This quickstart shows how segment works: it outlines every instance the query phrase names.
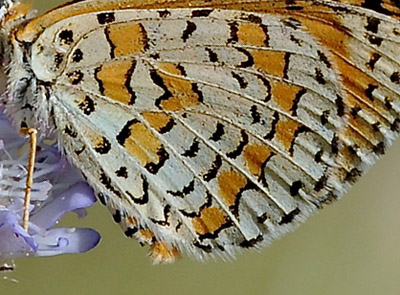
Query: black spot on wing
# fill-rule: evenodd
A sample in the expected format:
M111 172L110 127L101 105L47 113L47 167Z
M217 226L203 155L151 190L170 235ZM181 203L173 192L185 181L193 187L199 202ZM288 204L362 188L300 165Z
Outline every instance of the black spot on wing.
M122 215L120 210L115 210L115 211L112 215L113 219L115 223L120 223L122 220Z
M63 43L67 45L71 45L74 41L73 36L73 32L74 31L65 29L60 32L58 36Z
M331 151L333 155L337 155L339 151L339 143L340 141L338 136L336 135L332 138L331 143Z
M291 53L287 52L288 53L285 53L284 60L285 64L284 62L283 74L283 78L285 79L288 79L288 73L290 61Z
M259 112L258 111L257 105L253 105L250 110L251 116L253 120L251 124L253 124L260 123L261 119L261 116Z
M220 123L217 123L215 132L212 135L209 139L216 142L220 140L225 133L224 129L224 125Z
M302 96L306 94L306 89L302 88L296 94L291 107L290 109L292 116L297 116L297 111L300 100L302 97Z
M112 40L111 40L109 27L107 25L104 30L104 34L108 44L109 44L110 49L109 54L111 59L114 59L115 57L115 51L116 47Z
M196 23L190 22L192 21L187 21L186 24L187 24L185 30L183 32L181 37L184 42L186 42L193 33L197 28L195 24Z
M170 118L166 125L162 126L159 130L160 135L161 134L165 134L172 130L173 126L175 126L176 123L175 122L173 118Z
M111 149L111 143L105 137L101 137L100 141L98 141L94 147L94 149L97 153L102 154L107 154Z
M299 194L300 189L302 189L304 185L303 184L301 181L294 181L290 186L290 192L291 196L295 196Z
M328 179L327 174L326 176L325 174L321 176L317 181L314 186L314 190L317 192L321 191L324 187L326 187Z
M240 88L243 89L247 88L248 84L248 82L241 76L233 71L232 70L231 74L234 79L238 82Z
M346 181L353 183L361 176L362 172L356 168L354 168L352 169L346 173L345 180Z
M287 214L284 215L281 219L279 223L279 225L282 225L287 224L292 222L296 215L298 215L300 213L300 209L298 207Z
M101 171L100 174L99 180L102 185L104 185L104 186L108 191L112 193L116 196L120 198L121 196L121 192L114 187L112 183L111 178L107 176L104 172L105 171Z
M171 12L167 10L160 10L162 11L157 11L158 13L161 18L165 18L171 15Z
M331 64L327 57L324 53L319 50L317 52L320 59L328 68L331 68Z
M329 110L325 110L325 112L324 110L320 116L320 120L322 125L324 125L328 123L328 119L330 114L330 111Z
M72 61L76 63L80 62L83 58L83 52L78 48L73 52L72 57Z
M266 92L267 93L264 99L264 102L267 102L271 100L272 96L272 91L271 93L272 88L270 83L263 75L259 74L257 74L257 77L263 84L265 86Z
M188 157L190 158L194 157L198 154L199 150L199 141L196 139L194 139L193 142L189 148L182 153L182 154L184 157Z
M372 70L374 70L376 64L379 60L381 57L381 55L379 53L375 52L373 52L367 64L366 65Z
M92 114L95 110L95 103L93 99L87 95L86 95L84 99L78 103L78 106L81 111L86 115L88 115Z
M378 33L379 26L381 21L377 18L370 16L368 16L367 19L367 25L365 27L366 30L372 33Z
M228 24L230 29L230 36L227 41L228 44L234 43L238 42L238 33L239 29L238 27L238 23L234 21Z
M213 9L203 9L199 10L193 10L192 13L192 17L206 17L210 15L213 11Z
M195 182L193 179L188 185L182 188L183 189L179 191L175 191L167 190L167 193L173 196L178 197L184 198L184 197L188 195L194 191L194 186Z
M325 85L326 83L326 81L322 72L321 69L317 68L315 68L315 73L316 81L321 85Z
M131 135L131 130L130 128L132 125L140 123L137 119L133 119L133 120L128 121L124 126L116 137L117 142L121 145L124 146L125 142Z
M395 83L396 84L400 84L400 73L396 71L397 72L392 73L392 75L390 77L391 82Z
M345 105L343 99L340 95L337 95L337 97L335 101L335 102L337 109L337 114L339 117L343 117L345 113Z
M378 155L383 155L385 152L385 146L384 142L381 142L379 143L373 147L373 152Z
M255 246L259 243L263 241L264 239L262 234L261 234L256 237L252 239L249 240L245 240L240 243L239 246L243 248L251 248Z
M317 163L321 163L322 161L323 150L319 150L315 155L314 157L314 161Z
M75 131L71 125L66 125L64 128L64 133L68 135L72 138L77 138L78 135L76 131Z
M122 166L117 170L115 172L116 176L123 178L126 178L124 179L128 178L128 172L127 167L123 166Z
M245 55L247 59L248 60L243 61L238 67L246 68L247 67L252 67L254 64L254 59L250 52L245 49L241 48L236 48L237 51Z
M136 60L132 60L132 63L125 75L125 81L124 85L128 92L130 96L130 101L129 99L128 105L134 105L137 97L135 92L131 86L130 83L137 64Z
M76 70L70 73L67 73L67 77L69 78L72 85L77 85L83 80L84 76L84 75L80 70Z
M196 241L192 244L196 247L202 250L207 253L211 253L213 248L212 247L211 245L204 245L197 241Z
M58 52L58 53L55 54L54 59L54 63L57 69L58 68L59 68L62 63L64 59L64 54Z
M128 227L125 231L124 233L126 237L130 238L134 236L134 233L135 235L138 231L138 227Z
M222 159L220 155L217 155L215 159L212 164L212 167L204 174L203 178L207 183L216 177L219 170L222 165Z
M301 133L303 133L311 131L307 126L301 125L295 131L293 137L293 139L290 146L288 151L291 156L293 156L294 150L294 145L297 138Z
M142 183L142 188L143 192L142 196L138 197L133 196L129 191L127 191L125 192L135 204L142 205L144 205L148 203L149 199L149 194L148 196L149 188L149 184L145 176L143 175L141 175Z
M169 219L169 215L171 210L171 206L167 204L164 208L163 210L164 220L158 220L151 218L149 219L154 223L163 226L169 226L170 224L168 220Z
M106 194L100 192L97 196L97 197L102 205L106 206L108 204L109 200L108 194L107 196Z
M246 14L244 18L243 16L243 19L256 24L261 24L262 22L262 18L256 15L252 14L247 14L247 16Z
M161 146L157 151L156 153L159 158L158 163L151 162L146 164L145 167L145 169L149 172L153 174L157 174L160 169L164 166L165 162L169 159L169 155L165 148Z
M268 140L272 140L274 138L276 131L276 126L278 123L280 119L279 117L279 113L275 111L273 115L273 119L271 124L271 128L267 135L264 136L264 138Z
M377 89L378 87L378 86L373 84L369 84L367 90L366 88L365 93L367 97L371 102L374 101L375 97L374 99L373 91Z
M99 91L102 95L104 95L105 87L104 89L103 81L98 77L98 73L102 70L102 66L101 65L97 67L94 70L94 77L97 83L98 83L98 87Z
M114 12L105 12L97 14L97 19L99 24L102 25L114 22L115 20L115 16Z
M209 58L210 62L218 62L218 57L216 53L209 48L206 47L205 50L207 51Z
M249 142L249 137L245 131L246 130L241 130L241 139L239 144L236 148L236 149L226 154L228 158L235 159L239 156L240 156L243 151L245 147Z
M379 37L375 35L369 35L368 38L369 43L372 43L370 44L375 45L379 47L382 43L383 42L383 38Z
M160 110L162 101L167 100L172 97L172 94L166 86L162 78L157 72L156 70L152 70L150 73L150 77L155 84L164 90L164 93L159 97L155 100L155 106L157 106Z
M191 87L192 91L196 94L198 98L198 102L201 103L203 102L204 98L203 93L199 88L197 83L191 83Z

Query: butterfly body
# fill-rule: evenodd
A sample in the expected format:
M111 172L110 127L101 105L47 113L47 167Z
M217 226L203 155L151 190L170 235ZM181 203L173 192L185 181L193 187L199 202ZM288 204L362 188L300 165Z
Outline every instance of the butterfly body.
M10 60L7 110L17 126L36 127L43 137L55 132L63 152L83 173L103 203L109 207L116 222L120 223L127 235L135 237L142 243L151 245L153 260L162 262L171 261L183 250L200 259L209 256L232 257L238 250L264 246L294 228L322 206L340 197L368 167L380 157L398 134L400 78L397 56L400 28L396 7L385 1L376 9L332 1L241 1L189 2L182 1L152 2L91 0L67 4L35 19L23 21L9 12L2 34L7 36L3 47Z

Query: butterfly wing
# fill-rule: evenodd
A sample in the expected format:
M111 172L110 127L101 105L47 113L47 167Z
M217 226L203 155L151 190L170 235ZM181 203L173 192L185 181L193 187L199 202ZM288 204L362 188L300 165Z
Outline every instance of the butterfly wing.
M74 164L80 169L129 236L134 235L142 242L151 244L153 258L163 261L172 260L176 254L174 249L185 250L198 258L210 256L231 256L240 249L263 246L290 230L323 205L342 196L346 189L383 153L397 133L399 95L396 56L398 21L367 9L326 1L302 1L302 9L292 9L295 5L274 1L275 6L267 1L252 9L261 12L270 8L269 14L207 8L195 9L116 10L99 8L56 21L45 29L32 43L32 68L38 80L55 82L47 90L62 148ZM52 11L46 16L30 23L19 34L21 38L29 36L32 24L55 18ZM227 1L226 8L236 8L243 4Z

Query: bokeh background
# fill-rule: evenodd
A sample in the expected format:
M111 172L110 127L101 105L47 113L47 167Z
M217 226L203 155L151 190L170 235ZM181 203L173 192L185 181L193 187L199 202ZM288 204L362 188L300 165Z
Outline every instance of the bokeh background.
M86 254L37 259L33 258L16 261L16 270L6 275L19 283L0 277L0 295L29 294L53 295L70 294L127 294L154 295L207 294L250 295L267 294L292 295L329 294L400 295L400 140L389 151L386 156L373 167L367 175L362 178L342 200L326 208L313 217L296 231L275 242L272 246L259 252L245 252L232 262L212 261L201 263L185 257L173 265L153 266L147 256L147 248L142 248L134 241L125 238L117 225L113 223L107 209L98 204L89 210L88 218L78 221L73 214L62 220L61 225L84 226L95 228L102 234L102 242L97 248ZM64 1L33 0L33 6L43 12Z

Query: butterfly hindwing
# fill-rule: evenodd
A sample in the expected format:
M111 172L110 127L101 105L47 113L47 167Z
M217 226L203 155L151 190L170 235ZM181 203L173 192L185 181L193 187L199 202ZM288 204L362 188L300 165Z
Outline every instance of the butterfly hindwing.
M31 45L31 69L39 83L39 97L44 96L57 131L60 144L68 158L79 168L128 235L152 245L152 257L161 261L174 259L176 249L191 253L198 258L210 256L231 256L239 249L263 246L290 230L323 205L341 197L346 190L388 147L397 134L400 77L397 56L399 22L382 11L335 1L221 1L217 3L194 1L191 8L178 1L153 3L151 7L140 7L140 3L90 0L67 5L34 20L15 33L16 38Z

